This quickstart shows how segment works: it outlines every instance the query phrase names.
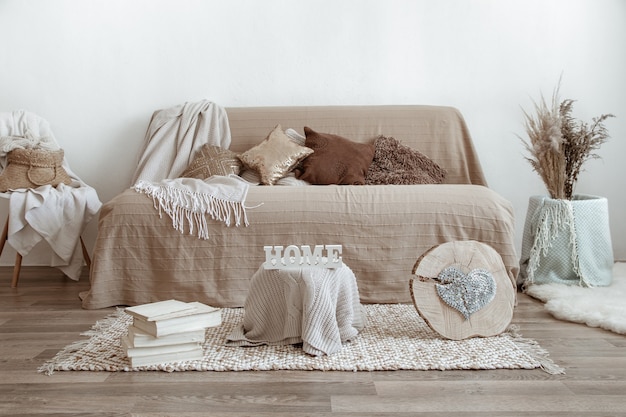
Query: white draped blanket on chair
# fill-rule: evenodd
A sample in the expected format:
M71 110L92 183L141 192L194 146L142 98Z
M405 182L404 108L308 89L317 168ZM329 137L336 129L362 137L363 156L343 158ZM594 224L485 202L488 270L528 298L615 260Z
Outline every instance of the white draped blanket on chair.
M98 212L102 204L98 197L96 190L85 183L70 169L65 158L62 165L72 179L71 185L61 184L55 188L49 185L42 186L35 189L19 189L4 193L0 193L1 197L9 199L10 219L7 240L12 247L23 256L27 255L35 245L44 240L49 244L53 251L50 265L58 268L71 279L78 280L82 269L83 260L80 236L86 225ZM21 110L0 113L0 168L4 169L6 165L6 153L11 150L33 141L45 148L60 148L46 120L34 114Z

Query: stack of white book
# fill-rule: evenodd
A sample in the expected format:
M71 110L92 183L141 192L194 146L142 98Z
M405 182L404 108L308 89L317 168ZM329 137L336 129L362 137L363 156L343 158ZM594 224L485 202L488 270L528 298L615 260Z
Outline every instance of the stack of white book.
M132 367L154 365L181 361L202 359L203 355L202 343L204 342L206 328L213 327L221 325L221 309L198 302L184 302L176 300L167 300L125 308L126 313L133 317L133 322L128 329L128 334L121 337L121 345L130 361Z

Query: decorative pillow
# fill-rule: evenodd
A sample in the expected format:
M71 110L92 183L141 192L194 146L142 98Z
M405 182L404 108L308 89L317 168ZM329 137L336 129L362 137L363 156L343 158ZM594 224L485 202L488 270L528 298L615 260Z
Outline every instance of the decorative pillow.
M219 175L226 176L232 174L238 175L241 171L242 165L235 152L216 146L205 144L196 152L193 160L181 175L181 177L204 179L208 178L214 175Z
M280 179L276 182L276 185L287 186L307 186L312 185L307 182L303 180L301 180L295 177L295 173L294 172L290 172L284 177Z
M250 169L245 169L238 175L251 184L257 185L261 184L261 179L259 174L256 170ZM277 181L276 181L275 185L309 185L307 182L296 179L293 171ZM284 130L287 137L295 143L302 146L305 146L306 137L300 134L295 130L291 128L288 128Z
M239 175L240 177L249 183L253 185L260 185L261 183L261 179L259 174L256 170L244 168L240 174Z
M380 136L374 141L375 153L373 161L368 170L365 182L370 185L379 184L438 184L443 182L446 175L446 171L425 155L401 143L393 137Z
M308 182L295 178L295 174L293 171L288 173L283 177L276 181L274 185L279 186L305 186L310 185ZM246 181L252 185L261 185L260 175L254 170L249 169L245 169L239 176Z
M329 184L358 185L365 184L365 176L374 156L374 148L373 144L358 143L334 134L319 133L308 127L304 127L306 139L306 146L313 149L314 153L305 159L296 171L296 177L312 184L323 185Z
M258 172L261 178L261 183L268 185L274 185L279 179L283 177L289 172L301 161L308 156L313 153L313 150L295 143L286 135L279 123L262 142L240 155L239 158L247 168L252 169Z
M285 134L295 143L302 146L307 146L305 145L306 139L306 137L300 134L295 130L292 128L288 128L285 130Z

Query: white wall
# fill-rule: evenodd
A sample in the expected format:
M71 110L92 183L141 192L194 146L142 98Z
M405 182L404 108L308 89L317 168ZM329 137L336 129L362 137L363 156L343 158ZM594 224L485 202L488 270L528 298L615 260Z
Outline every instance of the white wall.
M103 203L129 185L136 154L153 110L206 98L223 106L365 104L431 104L456 106L464 114L480 154L490 186L512 201L516 214L519 246L529 195L546 193L542 183L523 158L524 149L516 134L524 135L521 107L529 109L542 92L549 96L562 72L562 98L576 98L575 115L585 120L609 111L619 116L606 122L612 138L600 151L602 159L589 162L576 192L603 195L609 198L613 241L616 259L626 260L626 197L624 191L626 144L626 6L625 0L313 0L305 2L273 0L195 0L0 0L0 111L26 109L47 118L74 172L97 190ZM49 250L43 246L25 258L24 264L46 264ZM91 249L96 233L95 219L84 234ZM12 265L14 253L8 248L0 260L2 265ZM5 217L7 202L0 204L0 219Z

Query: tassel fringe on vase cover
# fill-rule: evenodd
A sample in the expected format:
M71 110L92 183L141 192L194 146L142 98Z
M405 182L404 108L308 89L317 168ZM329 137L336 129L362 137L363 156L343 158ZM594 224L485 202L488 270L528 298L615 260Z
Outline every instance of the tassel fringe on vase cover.
M608 203L606 198L584 195L576 195L573 200L552 199L546 196L534 196L530 197L523 238L520 277L520 283L526 286L531 284L558 283L590 287L610 285L614 260L608 218Z

